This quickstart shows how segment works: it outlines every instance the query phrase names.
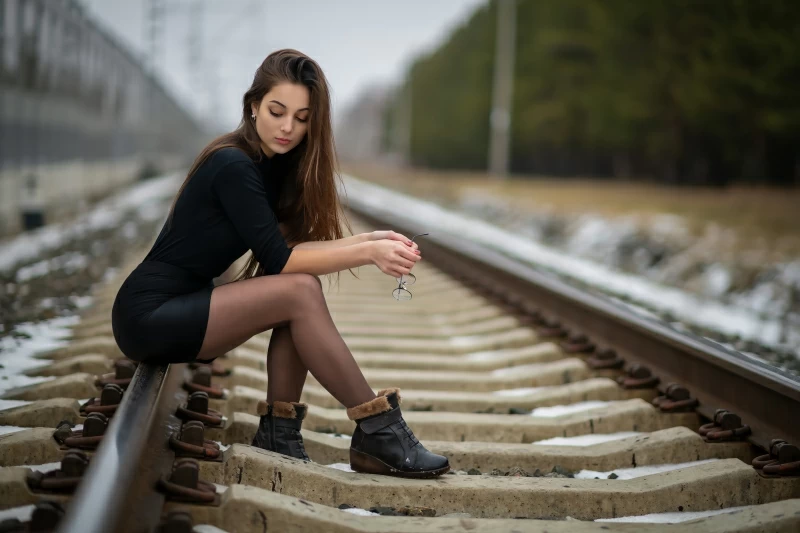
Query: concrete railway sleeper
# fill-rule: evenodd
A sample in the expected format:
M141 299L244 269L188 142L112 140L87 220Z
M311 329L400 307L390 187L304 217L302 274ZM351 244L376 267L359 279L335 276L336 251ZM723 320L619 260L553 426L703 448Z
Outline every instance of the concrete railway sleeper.
M433 240L431 259L417 266L413 301L397 303L385 289L391 285L377 270L361 269L358 280L343 274L339 288L326 292L332 315L374 390L390 385L401 387L404 416L430 451L449 456L452 473L433 480L410 480L349 472L349 437L355 426L338 403L309 375L301 400L309 405L302 431L309 462L251 447L267 382L265 355L270 336L262 333L208 365L140 366L122 357L113 338L108 317L120 278L103 287L64 345L34 356L42 362L23 371L34 383L4 392L0 404L0 531L18 531L28 519L40 529L71 531L135 530L185 531L203 523L229 532L294 531L667 531L667 524L628 524L612 521L624 516L672 513L670 520L686 519L681 531L797 531L800 527L800 453L792 438L796 428L782 426L771 436L753 404L708 403L709 388L690 382L680 383L673 368L640 357L627 340L616 343L570 316L562 300L531 298L503 263L484 265ZM116 452L119 470L104 473ZM107 515L98 516L96 498L102 498ZM142 523L123 520L133 512Z

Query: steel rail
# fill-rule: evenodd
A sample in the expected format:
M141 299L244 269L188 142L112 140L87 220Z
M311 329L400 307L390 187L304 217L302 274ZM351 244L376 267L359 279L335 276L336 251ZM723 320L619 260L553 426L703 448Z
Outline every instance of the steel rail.
M57 531L64 533L100 533L156 530L164 502L164 495L155 490L159 479L169 474L175 454L168 447L168 436L180 428L180 421L173 415L180 400L180 384L184 375L184 365L155 365L142 363L138 367L118 409L112 418L100 445L95 453L61 524Z
M700 402L699 413L710 420L718 407L736 412L752 430L751 443L767 450L771 439L780 438L796 443L800 442L800 426L797 421L800 410L800 378L702 337L677 330L661 320L635 312L610 298L580 289L551 274L456 235L437 233L436 228L424 226L394 209L382 208L349 196L347 208L377 227L389 227L408 235L424 232L432 233L420 244L426 259L444 271L453 274L471 273L471 279L485 279L498 293L522 300L538 309L547 318L556 319L573 332L586 334L595 345L612 348L629 363L636 362L646 365L661 380L659 386L662 391L670 381L684 385Z

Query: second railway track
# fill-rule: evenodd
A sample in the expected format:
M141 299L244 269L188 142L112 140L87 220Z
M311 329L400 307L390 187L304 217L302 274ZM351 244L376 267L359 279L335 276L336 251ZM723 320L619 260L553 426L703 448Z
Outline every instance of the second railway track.
M208 367L130 365L121 357L110 331L110 308L120 279L102 289L64 347L41 355L42 367L28 372L53 379L7 392L4 397L20 404L0 412L0 425L26 428L0 437L0 513L1 531L35 530L9 516L34 517L36 531L148 531L188 531L212 526L228 532L299 531L670 531L672 526L597 522L593 520L656 513L681 513L746 508L682 523L681 531L797 531L800 527L800 455L793 443L800 441L800 386L796 378L748 361L739 354L682 334L570 287L490 251L435 234L425 243L411 302L394 301L391 280L373 268L360 268L359 280L343 272L339 288L325 291L333 317L373 388L400 386L406 421L429 449L449 456L454 473L424 482L346 472L352 423L332 397L309 376L302 399L310 405L303 432L310 464L249 447L258 423L257 403L265 397L267 334L257 336ZM358 205L360 220L401 230L435 231ZM358 516L367 510L391 516ZM589 435L593 445L574 445Z

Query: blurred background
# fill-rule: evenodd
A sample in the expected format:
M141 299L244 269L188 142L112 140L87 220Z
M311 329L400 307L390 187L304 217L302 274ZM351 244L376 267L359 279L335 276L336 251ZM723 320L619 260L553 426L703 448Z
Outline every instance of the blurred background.
M52 286L53 273L74 271L99 262L112 269L115 251L149 239L163 212L141 206L174 193L176 186L142 186L169 173L181 174L210 138L235 128L241 116L241 98L262 58L278 48L296 48L320 62L331 85L337 146L342 172L483 220L561 253L651 284L664 289L714 304L721 316L736 316L737 328L714 327L706 321L699 331L788 368L796 368L800 347L800 77L800 3L790 0L651 0L406 0L400 2L301 0L0 0L0 240L4 332L35 311L22 311L22 285L48 272L51 285L40 290L50 312L67 305ZM67 238L48 246L44 231L91 211L93 236L75 250L95 260L65 259ZM670 321L691 322L692 307L668 307L599 286L613 296L636 303ZM97 215L97 205L105 206L106 219ZM561 272L581 282L578 272ZM97 227L109 234L100 242Z

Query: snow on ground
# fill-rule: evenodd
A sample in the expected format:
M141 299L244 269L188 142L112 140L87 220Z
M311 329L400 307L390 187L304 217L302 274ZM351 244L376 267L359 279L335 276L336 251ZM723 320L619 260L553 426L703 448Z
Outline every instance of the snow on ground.
M643 434L640 432L620 432L608 434L590 434L571 437L556 437L533 442L532 444L539 445L574 446L589 446L622 439Z
M538 417L545 417L550 418L568 415L608 406L613 402L599 401L587 401L566 405L544 407L540 407L532 410L529 416Z
M617 479L627 480L654 474L672 471L702 465L716 461L719 459L710 459L683 463L644 466L633 468L624 468L606 472L602 472L587 470L582 470L574 475L575 479L593 479L598 478L603 479L607 479L612 473L617 475Z
M22 334L26 337L11 335L0 338L0 395L9 389L47 381L56 378L42 376L30 377L21 373L27 370L45 365L46 361L31 357L37 353L66 345L64 337L70 334L70 327L78 323L80 317L74 316L66 316L40 322L19 324L16 329L17 334Z
M0 523L6 520L17 519L22 522L30 521L32 514L35 509L35 505L34 504L0 510Z
M445 237L449 234L465 238L522 262L564 275L613 294L623 296L651 308L677 316L683 321L728 335L734 335L769 346L779 346L786 342L784 325L780 320L764 318L757 311L738 305L727 305L633 275L621 272L616 268L578 257L542 244L528 236L506 230L469 215L453 212L431 202L423 200L345 175L345 192L349 202L378 213L389 213L395 206L402 205L406 219L414 220L416 226L430 232L432 236ZM597 235L599 231L590 225L583 237ZM800 333L795 341L800 352ZM793 277L798 267L788 269Z
M15 433L23 430L27 428L12 426L8 426L0 425L0 435L3 435Z
M41 255L44 251L56 248L75 238L92 231L117 226L126 210L135 209L141 218L147 220L154 220L164 215L160 201L174 194L180 185L180 174L170 174L162 177L138 183L119 192L95 205L93 209L73 220L51 224L23 233L0 244L0 271L8 270L19 262L31 260ZM25 276L44 271L47 267L39 265L34 271L26 271L21 275Z
M345 509L342 509L342 511L359 516L381 516L377 513L374 513L370 511L364 509L356 508L349 508Z
M528 388L505 389L492 391L493 395L501 397L514 397L525 396L533 394L541 391L546 390L550 387L530 387Z
M192 533L228 533L227 531L219 528L215 526L206 524L203 524L192 527Z
M742 506L740 507L735 507L705 511L693 512L681 512L659 513L644 515L613 518L611 519L597 519L595 522L659 523L665 523L669 524L685 522L696 519L734 512L748 509L752 506Z
M348 463L334 463L325 466L329 466L327 467L347 472L355 472Z

